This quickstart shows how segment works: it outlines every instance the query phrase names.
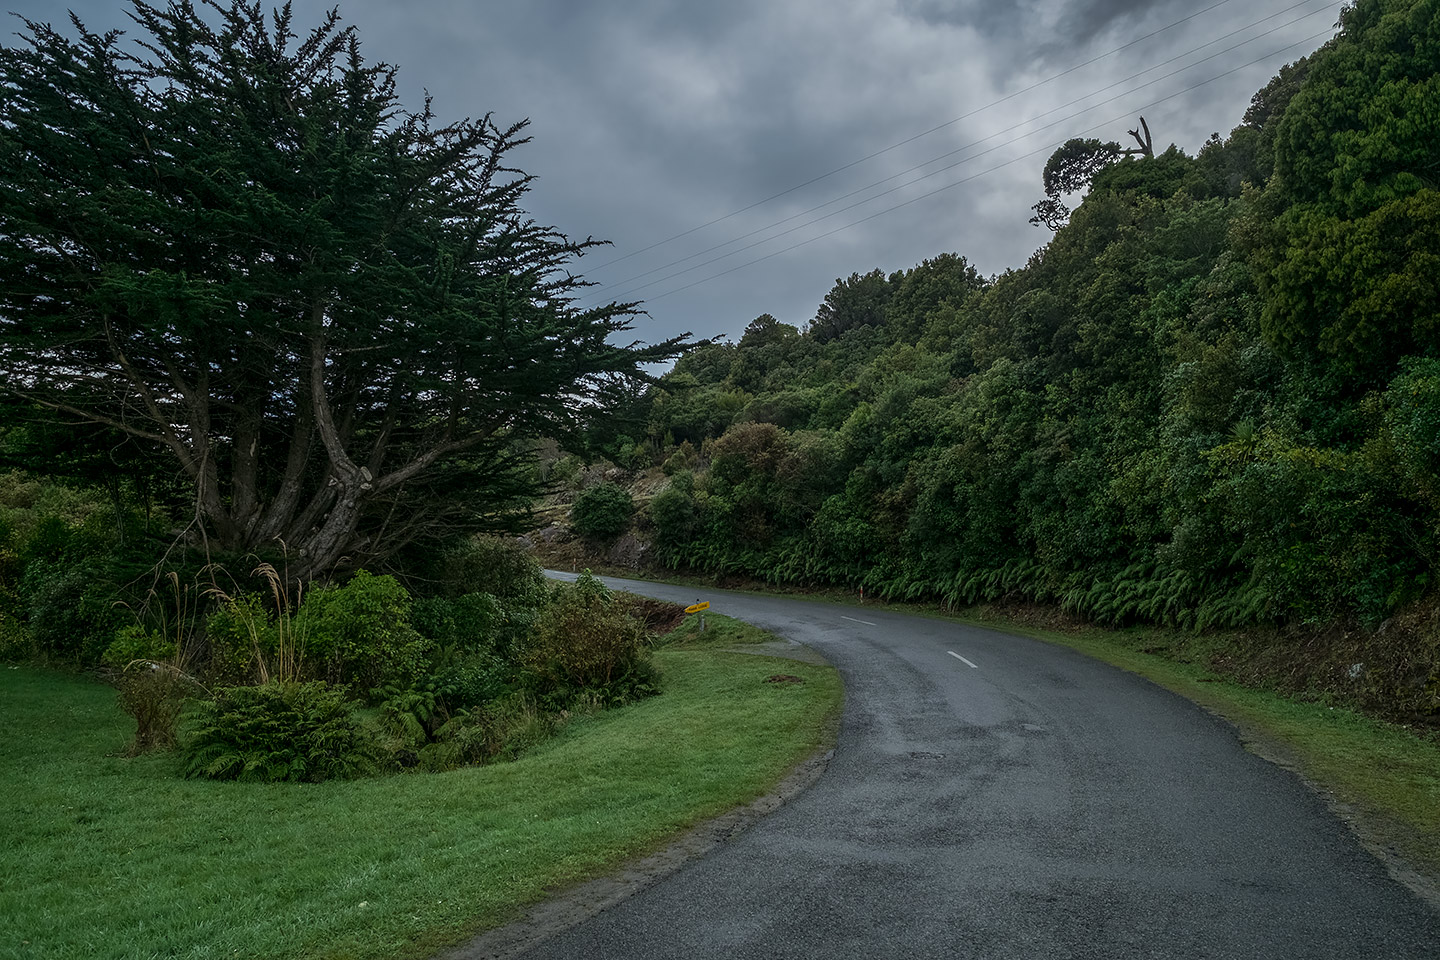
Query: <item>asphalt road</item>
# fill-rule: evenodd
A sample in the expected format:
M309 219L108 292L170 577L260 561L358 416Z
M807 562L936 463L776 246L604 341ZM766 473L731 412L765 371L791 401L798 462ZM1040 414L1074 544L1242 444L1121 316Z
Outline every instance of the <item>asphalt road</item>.
M860 608L627 581L608 581L636 593L688 603L703 595L718 612L738 617L821 651L843 674L848 696L835 756L818 784L731 842L637 895L525 953L526 958L1025 958L1440 958L1440 915L1388 875L1316 796L1291 774L1245 751L1232 728L1174 694L1065 648L963 625Z

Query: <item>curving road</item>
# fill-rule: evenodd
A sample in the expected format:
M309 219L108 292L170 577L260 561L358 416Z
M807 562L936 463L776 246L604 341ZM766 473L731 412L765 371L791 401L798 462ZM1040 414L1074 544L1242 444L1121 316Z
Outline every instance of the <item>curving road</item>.
M737 838L636 896L526 952L526 958L961 958L1440 958L1440 915L1386 873L1314 794L1291 774L1246 752L1229 726L1158 686L1070 651L1033 640L937 620L798 600L705 590L716 609L822 651L842 672L848 695L835 757L817 785ZM691 603L697 588L611 580L631 592Z

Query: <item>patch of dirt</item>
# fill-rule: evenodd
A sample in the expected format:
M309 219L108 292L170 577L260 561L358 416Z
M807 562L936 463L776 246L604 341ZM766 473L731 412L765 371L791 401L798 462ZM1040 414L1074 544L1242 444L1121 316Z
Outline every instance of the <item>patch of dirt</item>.
M1063 610L1059 606L1024 602L999 601L978 606L975 611L981 618L1007 620L1028 628L1061 631L1073 631L1094 625L1077 615Z
M685 608L678 604L635 595L627 595L628 605L627 612L633 617L643 623L648 632L663 636L678 627L685 617Z

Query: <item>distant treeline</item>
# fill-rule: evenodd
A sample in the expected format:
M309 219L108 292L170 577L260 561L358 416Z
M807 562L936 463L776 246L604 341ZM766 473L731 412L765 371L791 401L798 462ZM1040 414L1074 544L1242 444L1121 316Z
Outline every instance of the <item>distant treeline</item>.
M647 397L648 434L629 441L628 454L663 461L673 481L650 505L657 551L669 565L780 582L861 586L888 597L968 602L1005 597L1057 602L1096 619L1201 626L1277 621L1377 623L1432 591L1440 537L1440 0L1363 0L1345 11L1338 36L1310 57L1288 66L1254 97L1241 125L1191 156L1173 147L1152 157L1119 155L1118 145L1071 141L1069 156L1083 155L1089 194L1027 266L988 280L951 253L888 276L877 270L838 281L804 331L762 315L738 341L697 348Z

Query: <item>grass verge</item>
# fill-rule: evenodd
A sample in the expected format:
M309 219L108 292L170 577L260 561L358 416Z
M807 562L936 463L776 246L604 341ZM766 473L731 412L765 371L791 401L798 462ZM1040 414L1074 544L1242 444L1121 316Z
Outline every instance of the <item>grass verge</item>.
M778 638L747 623L724 615L707 612L703 614L704 630L700 629L702 614L689 614L664 640L670 644L681 644L690 649L706 649L749 646L776 642Z
M443 773L310 785L179 781L172 756L120 757L131 730L109 687L33 668L0 671L0 821L8 825L0 834L0 955L27 958L166 957L419 958L511 917L552 890L608 871L622 861L655 848L689 826L758 797L830 736L842 696L838 676L832 668L786 661L783 672L804 677L805 684L765 684L777 661L679 642L656 651L666 693L635 705L572 720L560 735L515 762Z

